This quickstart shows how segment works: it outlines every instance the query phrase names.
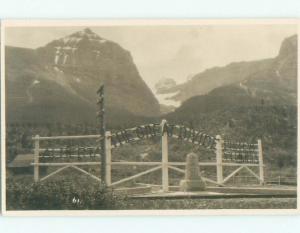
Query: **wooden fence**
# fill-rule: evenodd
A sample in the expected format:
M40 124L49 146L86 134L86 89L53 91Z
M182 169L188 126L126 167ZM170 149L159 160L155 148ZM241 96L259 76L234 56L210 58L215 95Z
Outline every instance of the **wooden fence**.
M243 169L258 180L260 184L264 184L264 171L262 145L261 140L258 140L256 144L239 143L226 141L223 140L220 135L213 137L206 135L194 130L178 125L169 125L165 119L159 124L151 124L155 130L155 126L159 127L157 131L146 131L142 133L141 129L149 129L149 125L145 126L140 126L123 131L119 135L123 134L123 139L118 138L118 142L116 142L117 133L112 134L110 131L106 131L104 139L98 135L64 136L39 137L39 135L33 136L34 144L34 163L31 164L34 166L34 181L36 182L45 180L67 168L75 169L85 174L98 181L102 181L100 178L79 167L80 166L96 166L101 167L101 161L72 161L62 162L52 161L50 162L40 161L40 159L46 157L40 154L49 149L40 148L40 141L71 140L75 140L88 139L97 141L101 140L105 140L105 185L113 187L156 171L161 170L162 174L161 181L162 191L169 192L169 172L174 171L184 174L185 162L175 162L169 161L168 146L168 138L171 137L189 142L199 146L203 146L214 151L215 155L215 162L199 162L199 166L212 166L216 167L216 181L203 176L203 179L207 182L220 186L224 186L231 179ZM127 143L129 143L154 136L161 136L161 161L155 162L144 162L112 161L112 150ZM151 168L129 177L113 182L112 181L112 166L116 165L133 166L150 166ZM39 166L53 166L61 168L43 177L39 175ZM92 154L78 154L69 154L64 156L78 158L79 156L83 160ZM232 167L236 169L223 178L223 172L225 167ZM93 156L98 157L102 156L97 148L91 147L94 151ZM258 166L258 175L250 168ZM137 137L129 136L132 131L137 132ZM174 129L178 129L178 134L173 133ZM55 151L60 149L54 148L50 151ZM55 160L55 156L47 155L51 157ZM188 131L190 136L186 136ZM165 129L169 127L169 131Z

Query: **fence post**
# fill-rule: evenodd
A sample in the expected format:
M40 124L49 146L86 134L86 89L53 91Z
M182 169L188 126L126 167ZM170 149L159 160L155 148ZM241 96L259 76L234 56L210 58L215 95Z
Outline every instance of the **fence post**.
M168 168L168 136L167 131L164 130L166 126L167 122L166 120L162 120L161 125L161 137L162 155L162 186L163 192L168 192L169 190L169 185Z
M36 135L34 138L34 181L37 182L39 181L39 135Z
M260 184L263 185L264 183L264 168L263 159L262 144L261 139L259 139L258 142L258 154L259 166L259 170Z
M106 159L106 185L110 186L111 184L111 171L112 167L111 162L112 162L111 145L111 133L110 131L106 131L105 136L105 141Z
M217 183L220 185L224 184L223 183L223 169L222 165L223 155L223 142L224 142L220 135L217 135L216 138L216 163L217 179Z

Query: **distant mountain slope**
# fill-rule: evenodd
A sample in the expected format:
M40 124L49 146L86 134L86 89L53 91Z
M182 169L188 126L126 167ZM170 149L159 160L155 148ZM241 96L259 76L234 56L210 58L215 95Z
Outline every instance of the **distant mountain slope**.
M266 170L278 170L278 168L286 167L287 169L296 168L297 162L297 106L253 106L232 106L228 108L217 108L213 111L202 112L197 110L197 105L192 105L195 107L186 108L179 112L169 114L165 117L169 122L186 124L198 129L209 135L221 135L226 140L232 140L238 142L250 142L255 143L257 139L262 139L263 145L264 160L267 166Z
M106 100L107 108L119 113L123 111L134 116L157 116L159 112L159 103L141 77L135 65L129 52L125 50L115 43L102 38L89 29L81 31L49 43L45 46L34 50L21 48L6 47L6 77L7 109L8 119L16 121L21 120L57 121L62 120L89 121L95 118L96 104L96 92L102 82L106 85Z
M164 92L176 86L176 81L174 79L170 78L163 78L159 80L155 85L155 92L158 94L164 94Z
M171 122L187 124L201 129L206 133L213 135L221 134L225 139L232 139L236 141L250 141L255 142L258 138L262 139L263 143L265 158L267 162L275 163L279 166L295 167L297 156L297 38L294 36L285 40L282 45L278 57L268 61L269 65L262 69L250 74L245 78L237 82L213 89L209 93L192 97L183 102L182 105L173 112L164 116Z
M259 61L245 62L240 62L232 63L224 67L217 67L209 69L196 75L187 82L178 86L170 88L168 92L172 93L177 92L177 94L171 98L174 100L183 102L191 97L206 94L216 88L232 84L237 84L241 83L241 87L251 80L252 84L256 78L258 80L265 79L263 80L270 79L285 80L283 83L287 89L293 88L291 90L295 93L296 82L297 78L297 36L295 35L284 40L280 49L279 54L276 58L272 58Z

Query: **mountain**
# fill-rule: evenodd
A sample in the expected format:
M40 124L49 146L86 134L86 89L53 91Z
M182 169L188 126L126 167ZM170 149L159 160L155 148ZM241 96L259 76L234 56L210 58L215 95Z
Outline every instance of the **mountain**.
M160 106L154 95L142 79L134 63L130 53L115 43L99 36L88 28L60 39L55 40L42 47L35 49L29 49L13 47L6 47L6 83L7 119L13 121L37 121L41 122L56 121L95 121L97 90L101 84L105 84L105 101L108 114L113 112L120 116L118 120L122 120L122 115L129 115L135 117L152 117L158 115Z
M175 87L176 87L176 82L174 79L170 78L164 78L158 81L155 85L155 93L158 100L160 104L160 111L162 115L173 111L178 107L180 106L180 102L179 101L175 101L171 98L178 93L174 92L176 93L171 93L169 90Z
M176 107L172 105L170 105L160 104L160 111L162 115L172 112L176 109Z
M170 78L164 78L160 80L158 80L160 81L155 84L155 89L157 94L163 94L170 89L175 87L176 85L176 81L174 79Z
M215 67L207 70L196 75L186 82L171 88L167 92L165 89L165 93L173 93L177 92L177 94L172 96L172 100L182 102L194 96L207 94L214 89L220 87L232 84L240 84L241 86L246 88L248 82L253 82L254 79L267 81L264 77L271 79L273 78L279 81L277 84L283 81L283 85L287 88L294 88L292 92L295 93L296 84L297 48L297 36L295 35L284 40L281 46L279 53L277 57L263 60L247 62L235 62L223 67ZM258 82L255 86L259 86Z
M220 134L226 139L238 141L255 142L258 138L262 138L265 161L279 167L283 166L295 168L297 159L297 36L293 36L284 40L281 46L278 56L275 58L257 62L246 63L237 63L235 66L242 70L246 66L250 67L255 63L257 63L256 72L252 71L242 75L240 78L234 75L235 82L215 88L207 93L191 97L182 103L182 105L173 112L163 116L170 122L186 124L199 129L210 135L215 135ZM218 73L222 69L226 72L231 69L233 65L230 65L224 68L215 68ZM230 77L227 74L223 77ZM234 82L232 78L230 82Z

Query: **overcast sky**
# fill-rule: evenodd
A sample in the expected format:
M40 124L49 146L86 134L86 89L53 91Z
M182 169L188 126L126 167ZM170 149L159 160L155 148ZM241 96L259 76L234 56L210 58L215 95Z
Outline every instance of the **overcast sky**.
M218 25L220 26L209 25L207 26L137 26L89 27L100 36L106 39L116 42L126 49L130 51L141 75L148 85L152 88L157 81L164 77L173 78L177 83L181 83L185 81L187 77L211 67L218 66L223 66L229 63L237 61L247 61L273 57L277 55L281 43L283 39L296 33L297 29L295 25ZM51 41L68 35L86 27L12 27L6 29L5 34L6 45L31 48L36 48L44 45Z

